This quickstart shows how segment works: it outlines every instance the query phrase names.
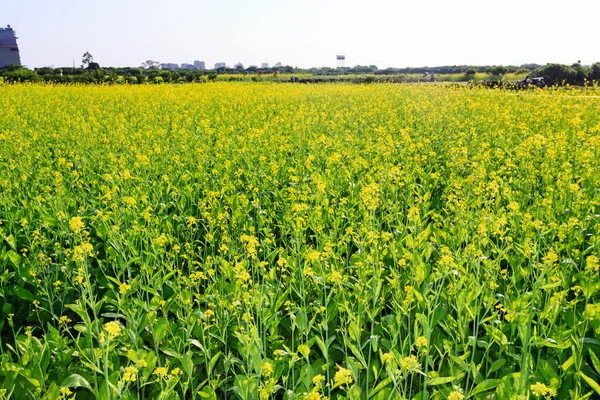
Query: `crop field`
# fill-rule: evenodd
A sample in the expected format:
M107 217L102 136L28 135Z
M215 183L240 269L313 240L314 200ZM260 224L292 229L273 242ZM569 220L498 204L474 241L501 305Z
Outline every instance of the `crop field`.
M304 85L219 82L187 85L81 86L0 85L0 398L29 399L451 399L598 399L600 390L600 99L576 90L515 92L434 85Z

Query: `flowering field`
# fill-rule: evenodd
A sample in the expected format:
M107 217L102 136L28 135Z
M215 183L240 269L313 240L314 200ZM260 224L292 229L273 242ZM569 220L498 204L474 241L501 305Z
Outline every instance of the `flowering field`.
M473 399L598 398L600 375L600 99L575 91L526 93L433 86L385 85L291 85L218 83L201 85L109 87L0 86L0 398L97 399Z

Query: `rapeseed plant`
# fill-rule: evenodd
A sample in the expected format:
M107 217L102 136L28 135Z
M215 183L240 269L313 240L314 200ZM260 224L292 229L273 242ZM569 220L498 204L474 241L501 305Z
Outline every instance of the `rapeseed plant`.
M213 83L204 85L70 86L0 85L0 338L0 393L10 397L66 398L80 395L99 398L276 398L284 396L312 399L386 398L590 398L598 394L600 314L599 249L600 125L597 100L573 88L568 95L557 91L515 92L437 86L381 85L293 85Z

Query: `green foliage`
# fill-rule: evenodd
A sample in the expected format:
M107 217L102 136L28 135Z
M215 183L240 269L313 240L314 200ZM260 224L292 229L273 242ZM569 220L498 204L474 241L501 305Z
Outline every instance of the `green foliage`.
M508 69L508 68L504 66L493 66L486 69L486 72L495 76L500 76L505 74L510 71Z
M7 72L3 72L2 75L5 81L9 83L17 83L34 82L38 82L42 80L38 74L33 71L23 68L19 68L17 69L7 70Z
M469 69L465 71L465 76L470 77L468 78L473 78L476 74L477 73L476 69L472 68Z
M600 62L599 62L591 65L589 79L593 81L598 82L600 83Z
M549 85L559 84L572 84L576 83L577 77L577 72L571 67L565 65L559 64L547 64L547 65L535 71L535 76L543 77Z

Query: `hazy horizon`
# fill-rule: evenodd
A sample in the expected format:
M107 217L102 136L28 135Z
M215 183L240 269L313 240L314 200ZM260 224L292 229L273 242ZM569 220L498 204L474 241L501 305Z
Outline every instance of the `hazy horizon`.
M215 3L206 1L174 0L168 3L151 0L106 0L100 3L56 1L51 3L31 0L5 0L0 17L0 27L11 25L17 33L22 64L31 67L80 65L83 53L89 51L101 66L137 66L149 59L165 63L191 63L195 60L205 61L207 69L222 61L231 66L240 61L246 67L268 62L271 67L277 62L296 67L336 67L335 54L346 54L346 66L375 65L379 68L457 65L519 65L527 63L545 64L551 62L571 64L580 60L584 65L600 61L600 54L595 29L600 3L589 0L574 0L561 9L540 0L517 1L509 0L499 5L490 5L470 0L446 1L434 0L424 4L383 0L368 2L330 0L326 1L306 0L301 4L289 1L258 0L253 3L237 1Z

